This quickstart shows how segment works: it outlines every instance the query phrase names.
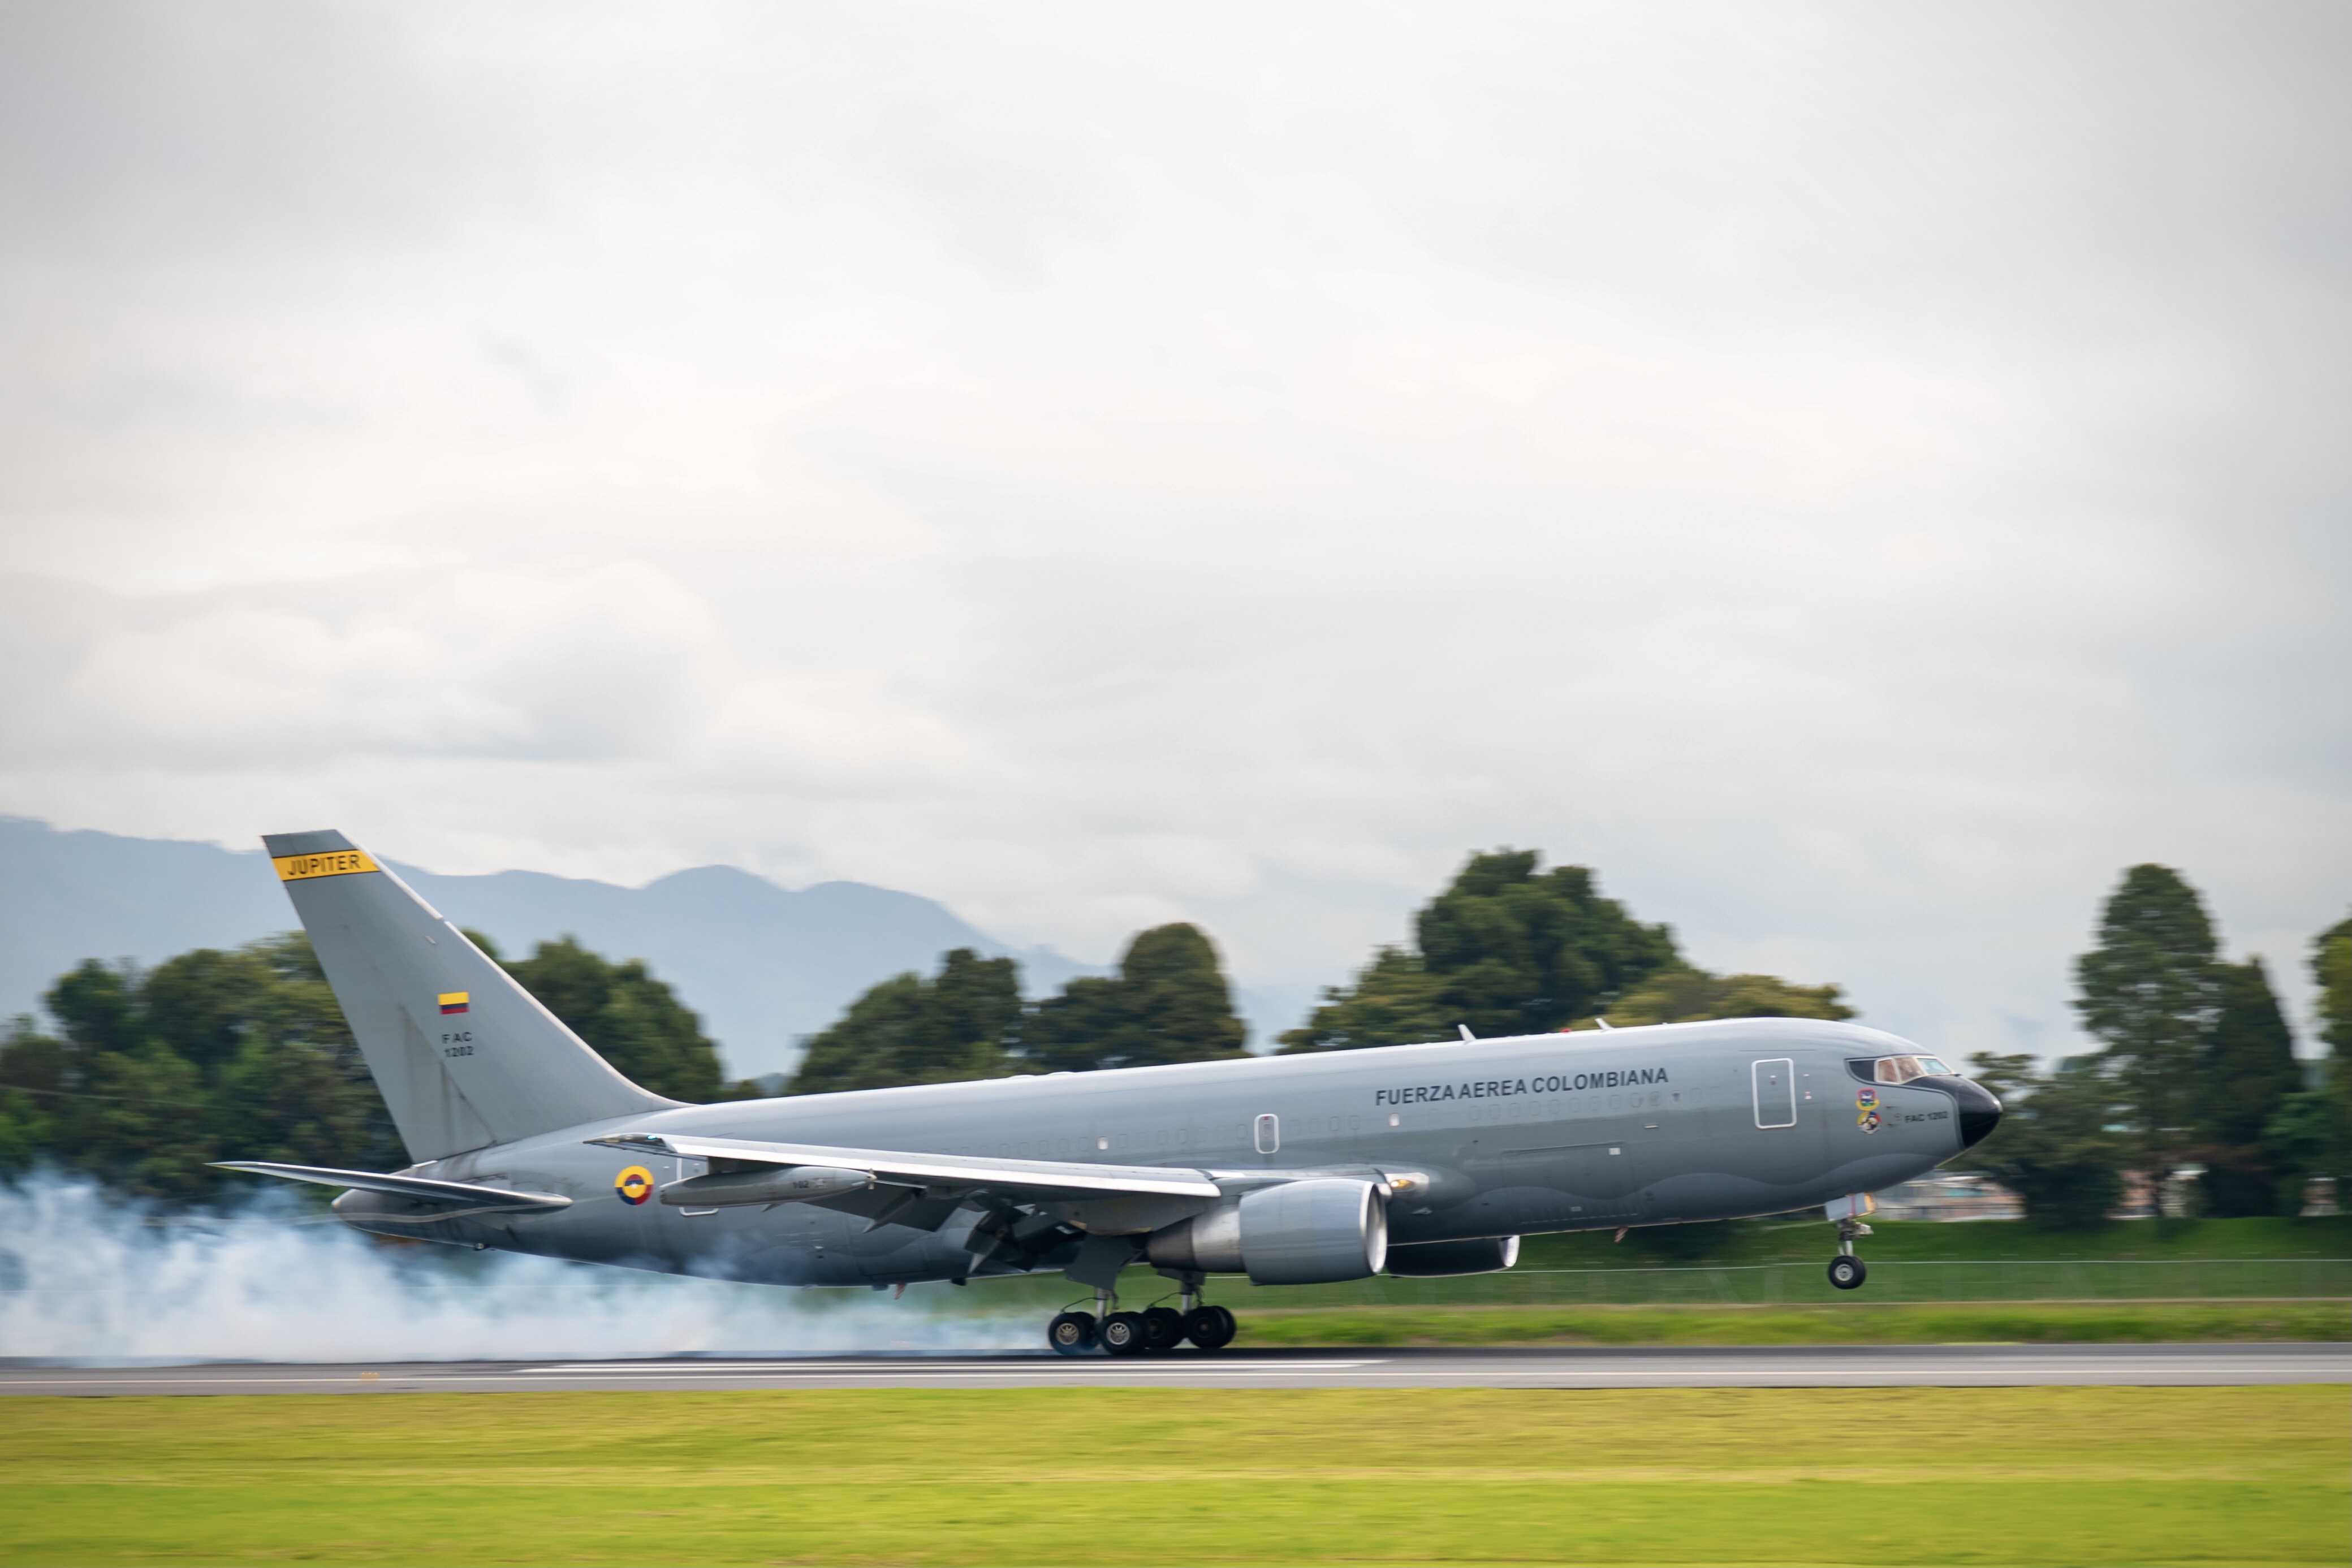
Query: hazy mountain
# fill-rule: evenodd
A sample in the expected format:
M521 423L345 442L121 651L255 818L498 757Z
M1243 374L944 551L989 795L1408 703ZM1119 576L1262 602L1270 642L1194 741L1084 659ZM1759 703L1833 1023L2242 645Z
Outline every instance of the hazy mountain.
M703 1019L733 1076L782 1070L797 1057L796 1037L824 1027L866 986L904 969L931 969L943 951L960 946L1020 959L1024 988L1033 995L1094 970L1045 949L1016 950L992 940L931 899L853 882L829 882L794 892L744 871L716 865L678 872L639 888L516 871L479 876L445 876L397 864L398 873L454 923L488 934L510 957L567 931L608 956L644 958ZM205 844L55 830L27 819L0 818L0 1015L37 1010L39 995L62 973L88 956L153 962L195 946L230 946L298 924L265 856Z

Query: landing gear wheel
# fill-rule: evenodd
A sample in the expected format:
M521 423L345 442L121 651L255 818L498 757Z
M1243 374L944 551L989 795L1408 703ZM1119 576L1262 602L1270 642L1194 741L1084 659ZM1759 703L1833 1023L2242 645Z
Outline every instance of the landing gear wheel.
M1148 1309L1141 1314L1146 1334L1146 1348L1150 1353L1158 1354L1174 1350L1185 1337L1184 1316L1171 1309L1155 1306Z
M1149 1347L1149 1332L1141 1314L1118 1311L1102 1319L1098 1335L1100 1345L1112 1356L1133 1356L1144 1354Z
M1850 1255L1841 1255L1832 1260L1828 1267L1828 1279L1834 1288L1850 1291L1860 1288L1866 1279L1866 1267L1860 1258Z
M1223 1306L1202 1305L1186 1315L1184 1320L1186 1335L1199 1348L1209 1351L1221 1349L1234 1338L1238 1326L1233 1313Z
M1077 1355L1093 1349L1097 1343L1097 1324L1093 1314L1082 1312L1064 1312L1050 1321L1047 1333L1049 1343L1057 1353L1066 1355Z

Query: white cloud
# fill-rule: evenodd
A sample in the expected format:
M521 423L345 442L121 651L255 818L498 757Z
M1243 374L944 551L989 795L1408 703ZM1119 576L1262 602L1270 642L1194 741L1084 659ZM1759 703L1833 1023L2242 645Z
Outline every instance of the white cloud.
M1875 1019L1963 1047L2064 1044L2065 964L2121 864L2180 863L2246 941L2316 928L2352 899L2344 593L2345 107L2327 70L2347 27L2327 9L2264 9L2221 32L2193 7L1866 13L1828 6L985 13L952 8L245 8L17 14L0 68L0 546L10 722L0 737L0 807L76 825L225 838L332 821L426 864L641 877L704 859L919 889L1003 936L1104 958L1140 922L1202 918L1277 1015L1344 974L1474 847L1515 841L1591 863L1646 917L1674 920L1701 960L1846 981Z

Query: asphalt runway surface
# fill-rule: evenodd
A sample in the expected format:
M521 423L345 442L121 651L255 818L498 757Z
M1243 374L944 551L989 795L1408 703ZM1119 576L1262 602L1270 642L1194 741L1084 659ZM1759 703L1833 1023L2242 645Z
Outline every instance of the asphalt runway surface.
M0 1364L0 1395L89 1396L560 1390L725 1390L786 1387L960 1388L1067 1386L1174 1387L1486 1387L1516 1388L2166 1385L2196 1386L2352 1383L2352 1344L2166 1344L2151 1345L1452 1350L1198 1353L1127 1359L1029 1354L960 1356L844 1356L311 1365L249 1363L102 1368Z

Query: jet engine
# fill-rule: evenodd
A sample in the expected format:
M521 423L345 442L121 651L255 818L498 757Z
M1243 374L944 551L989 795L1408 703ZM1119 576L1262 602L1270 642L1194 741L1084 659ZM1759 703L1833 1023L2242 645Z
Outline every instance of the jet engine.
M1386 1215L1380 1194L1372 1182L1339 1177L1298 1181L1255 1190L1150 1235L1145 1247L1148 1259L1157 1266L1214 1272L1244 1272L1258 1284L1309 1284L1368 1278L1380 1272L1388 1258Z
M1519 1253L1520 1238L1511 1237L1395 1245L1389 1249L1386 1264L1389 1274L1410 1278L1446 1277L1499 1271L1515 1266Z

